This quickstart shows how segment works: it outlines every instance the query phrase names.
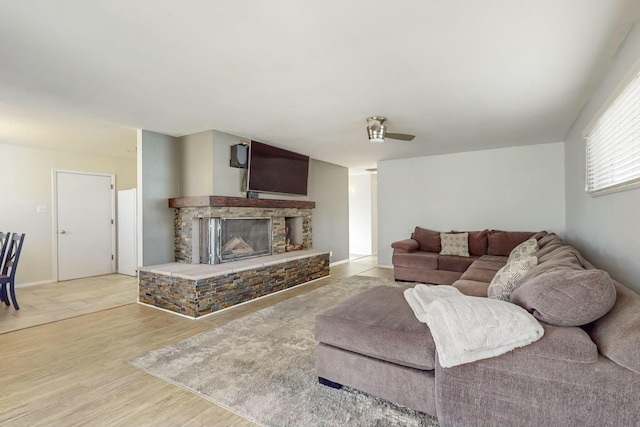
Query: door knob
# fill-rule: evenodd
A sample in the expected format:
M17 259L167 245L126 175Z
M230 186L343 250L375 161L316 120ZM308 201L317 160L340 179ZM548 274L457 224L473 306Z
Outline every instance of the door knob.
M61 230L60 229L59 234L66 234L66 231L65 230Z

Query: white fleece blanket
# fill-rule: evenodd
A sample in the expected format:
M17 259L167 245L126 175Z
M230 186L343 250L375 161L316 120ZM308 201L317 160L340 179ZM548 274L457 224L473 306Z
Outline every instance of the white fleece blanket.
M420 284L404 291L405 298L420 321L428 325L435 342L439 363L446 368L497 356L534 342L543 336L544 330L532 315L517 305L494 299L466 296L462 294L455 288L448 286L428 286Z

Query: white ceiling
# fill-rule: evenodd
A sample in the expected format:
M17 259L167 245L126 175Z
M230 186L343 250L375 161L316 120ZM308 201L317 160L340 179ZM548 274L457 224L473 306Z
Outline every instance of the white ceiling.
M140 128L177 136L213 129L291 149L318 159L350 167L371 167L377 160L561 141L632 25L640 16L639 0L407 0L396 2L381 0L354 1L214 0L17 0L0 2L0 142L126 156L135 150L135 130ZM380 146L367 142L365 118L372 115L388 116L388 131L418 135L413 143L390 140Z

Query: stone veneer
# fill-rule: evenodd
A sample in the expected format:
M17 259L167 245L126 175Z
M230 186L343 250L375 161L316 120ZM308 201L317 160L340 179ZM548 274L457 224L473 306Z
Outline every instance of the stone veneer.
M193 236L193 219L210 217L233 218L272 217L272 254L284 253L286 237L285 224L285 217L302 217L303 221L302 227L303 249L312 248L312 230L311 209L295 208L235 207L224 207L203 206L199 207L181 207L175 209L174 218L175 246L175 262L193 263L193 239L199 239L199 236Z
M255 268L250 268L240 271L234 271L205 278L176 274L170 274L154 271L154 268L141 268L139 274L139 302L148 304L195 318L244 302L317 279L328 276L330 272L328 252L316 252L312 254L295 257L294 252L291 259L280 263L273 263Z

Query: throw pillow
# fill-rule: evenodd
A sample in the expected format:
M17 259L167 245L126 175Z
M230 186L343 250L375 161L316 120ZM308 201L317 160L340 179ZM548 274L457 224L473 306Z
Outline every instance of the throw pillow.
M512 293L510 301L530 311L538 319L549 324L559 326L581 326L597 320L611 310L616 300L616 292L614 284L607 272L600 270L576 270L561 268L556 268L529 280Z
M468 232L462 233L440 233L440 239L442 248L439 255L455 255L465 257L469 257L468 242Z
M538 243L536 239L532 238L521 243L512 250L510 254L507 262L509 262L530 256L535 256L538 250Z
M488 236L489 231L490 230L486 229L481 231L467 231L468 235L468 246L470 255L475 256L482 256L487 254ZM451 233L463 233L458 231L452 230Z
M507 264L498 271L492 280L487 291L488 297L505 301L509 301L510 296L517 284L530 269L537 265L537 259L534 255L517 260L515 260Z

